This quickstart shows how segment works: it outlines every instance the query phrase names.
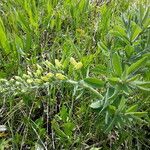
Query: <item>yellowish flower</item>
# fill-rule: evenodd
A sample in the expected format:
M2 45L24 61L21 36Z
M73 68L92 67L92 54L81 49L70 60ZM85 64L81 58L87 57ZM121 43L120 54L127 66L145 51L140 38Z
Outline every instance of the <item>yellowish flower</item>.
M61 62L57 59L55 59L55 64L57 68L58 66L58 68L62 67L62 66Z
M86 34L84 33L86 32L82 29L78 28L77 30L76 28L76 32L80 33L82 35Z
M41 73L41 70L37 69L39 70L36 70L36 72L34 74L36 77L40 75L41 75L42 71Z
M15 81L12 77L10 80L10 82L14 82Z
M50 78L51 78L55 75L54 74L50 72L48 73L44 76L41 77L42 80L47 82L48 80L49 82Z
M56 73L56 78L60 80L65 80L66 78L66 76L60 73Z
M42 76L41 79L46 82L50 80L49 79L47 76Z
M50 78L54 76L54 74L50 72L45 75Z
M78 62L74 67L77 71L78 70L82 68L83 66L82 62Z
M35 79L35 83L39 83L38 84L42 83L42 80L40 79Z
M70 63L75 66L77 64L76 60L72 57L70 59Z

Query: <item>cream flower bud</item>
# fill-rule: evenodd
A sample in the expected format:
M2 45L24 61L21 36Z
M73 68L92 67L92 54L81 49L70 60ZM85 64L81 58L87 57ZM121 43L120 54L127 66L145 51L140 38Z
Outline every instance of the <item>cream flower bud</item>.
M40 74L42 73L40 69L36 70L37 71L33 74L36 76L42 75Z
M27 82L29 84L33 83L33 79L27 79L26 83Z
M55 59L55 64L57 68L58 66L58 68L62 67L62 66L61 62L57 59Z
M20 85L21 83L17 81L15 83L16 85Z
M83 66L82 62L78 62L74 67L77 71L78 70L82 68Z
M66 76L60 73L56 73L56 78L60 80L65 80L66 78Z
M41 77L42 80L46 82L50 80L54 75L54 74L50 72L46 74L46 75Z
M13 77L17 80L21 80L23 79L19 76L18 76Z
M26 79L30 78L30 76L26 74L22 74L24 75L22 76L25 80Z
M76 60L72 57L70 59L70 63L75 66L77 64Z
M50 72L45 75L50 78L54 76L54 74Z
M15 81L12 77L10 80L10 82L14 82Z
M35 83L40 84L42 83L42 80L40 79L35 79Z

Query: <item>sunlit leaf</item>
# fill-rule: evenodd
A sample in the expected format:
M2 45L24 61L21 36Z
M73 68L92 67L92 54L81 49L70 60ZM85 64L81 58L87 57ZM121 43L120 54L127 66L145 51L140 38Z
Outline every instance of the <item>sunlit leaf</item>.
M147 57L144 57L142 58L136 62L132 64L131 65L127 70L127 74L129 74L135 71L141 67L143 66L147 59Z
M98 88L100 88L104 86L105 82L99 79L95 78L85 78L84 80L85 82L93 87Z
M116 53L114 53L112 57L112 62L114 70L116 75L120 77L122 74L122 67L121 60L118 54Z

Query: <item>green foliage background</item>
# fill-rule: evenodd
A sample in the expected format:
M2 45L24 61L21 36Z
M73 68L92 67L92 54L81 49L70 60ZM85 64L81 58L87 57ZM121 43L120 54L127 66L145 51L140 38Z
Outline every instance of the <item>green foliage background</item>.
M121 0L115 0L91 2L88 0L1 0L0 3L0 125L5 125L8 131L2 132L0 128L0 149L12 149L16 150L37 149L43 150L58 149L87 149L91 150L104 149L131 149L146 150L150 148L149 132L150 102L150 8L148 0L137 1Z

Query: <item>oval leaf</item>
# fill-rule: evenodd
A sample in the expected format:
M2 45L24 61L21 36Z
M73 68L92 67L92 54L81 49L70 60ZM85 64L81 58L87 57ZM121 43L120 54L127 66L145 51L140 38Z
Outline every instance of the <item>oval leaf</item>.
M120 77L122 75L122 71L121 60L118 54L116 52L114 55L113 53L112 62L114 71L116 75Z
M83 82L85 82L93 87L98 88L100 88L104 86L105 82L99 79L95 78L87 78L83 80L85 81Z
M148 113L146 112L128 112L124 114L129 115L134 115L140 117L142 117Z
M132 106L126 110L126 113L133 112L137 110L138 105L136 104Z
M145 57L141 59L131 65L127 70L127 74L129 74L135 71L141 67L144 63L146 61L147 57Z

